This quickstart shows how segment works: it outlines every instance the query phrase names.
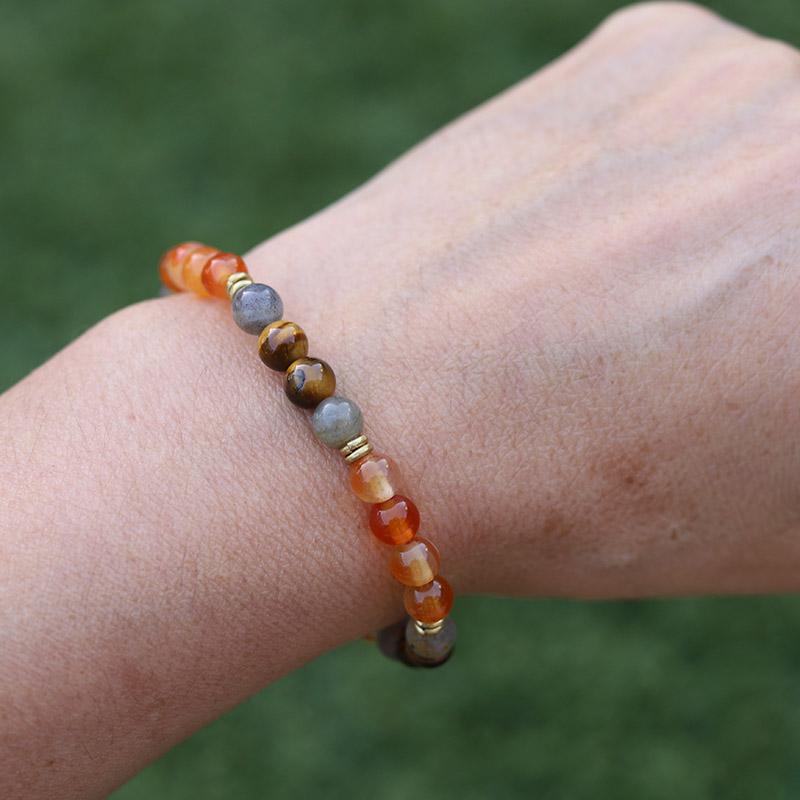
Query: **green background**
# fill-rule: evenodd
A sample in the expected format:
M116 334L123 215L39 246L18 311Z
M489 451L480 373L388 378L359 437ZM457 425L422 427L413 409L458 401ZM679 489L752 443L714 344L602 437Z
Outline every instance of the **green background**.
M586 0L425 2L210 2L206 0L15 2L0 1L0 388L6 388L105 314L155 293L157 255L175 241L197 237L239 252L334 200L443 123L523 77L574 44L618 4ZM361 642L332 653L272 686L161 759L116 794L115 799L292 797L468 798L787 798L800 796L800 603L791 597L585 604L552 601L462 600L457 611L461 634L458 657L444 670L421 675L381 659ZM798 0L728 0L712 7L760 32L800 43Z

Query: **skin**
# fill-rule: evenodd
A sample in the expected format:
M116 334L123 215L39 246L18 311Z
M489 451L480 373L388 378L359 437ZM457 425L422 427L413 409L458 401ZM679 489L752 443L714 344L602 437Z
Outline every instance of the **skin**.
M335 206L259 246L246 258L253 274L281 291L289 315L308 332L312 354L334 365L341 393L360 402L373 442L396 459L457 591L589 598L792 591L800 586L800 267L800 182L800 54L786 45L762 39L691 5L642 5L616 14L562 59L441 131ZM255 341L232 325L226 303L181 296L135 305L104 321L0 398L0 795L7 798L100 798L185 736L275 679L323 652L399 618L402 607L382 555L366 531L365 511L347 489L341 459L312 440L305 415L283 399L279 379L258 361Z

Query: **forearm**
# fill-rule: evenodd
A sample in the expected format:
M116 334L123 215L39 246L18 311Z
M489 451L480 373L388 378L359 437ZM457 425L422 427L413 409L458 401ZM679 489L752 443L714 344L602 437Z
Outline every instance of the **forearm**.
M346 489L340 463L313 443L303 419L283 404L278 381L259 365L250 338L232 329L221 305L179 298L133 307L92 330L2 398L2 458L3 512L0 522L1 605L0 706L3 710L3 796L99 797L183 737L275 678L326 650L399 617L402 609L365 530L362 508Z

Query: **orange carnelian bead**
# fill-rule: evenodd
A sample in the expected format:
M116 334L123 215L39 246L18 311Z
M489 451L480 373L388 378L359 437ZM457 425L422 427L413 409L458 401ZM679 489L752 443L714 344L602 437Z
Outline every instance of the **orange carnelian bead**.
M381 503L386 501L396 494L398 480L397 467L390 458L372 453L362 458L350 465L350 483L355 494L363 501L369 503Z
M238 255L227 253L218 252L207 261L201 273L201 281L209 295L223 299L227 299L227 281L230 276L238 272L247 272L247 268L243 260Z
M207 246L200 246L192 251L187 257L184 262L183 271L183 280L187 289L202 297L208 297L209 293L206 289L202 282L201 276L204 268L212 256L216 255L218 251L215 248Z
M448 582L443 577L438 576L429 583L419 587L406 587L404 594L404 602L406 610L411 617L423 623L433 623L447 616L453 605L453 591Z
M160 278L166 287L177 292L186 290L183 278L183 269L186 258L196 249L202 247L202 243L194 242L184 242L173 247L164 254L159 265Z
M410 541L415 535L419 527L420 521L419 513L414 503L409 499L401 495L396 495L385 502L373 505L370 511L369 524L374 535L384 543L392 545L400 545Z
M423 538L418 538L394 548L389 561L389 568L394 578L403 585L411 587L419 587L432 582L438 573L440 564L439 552L433 543Z

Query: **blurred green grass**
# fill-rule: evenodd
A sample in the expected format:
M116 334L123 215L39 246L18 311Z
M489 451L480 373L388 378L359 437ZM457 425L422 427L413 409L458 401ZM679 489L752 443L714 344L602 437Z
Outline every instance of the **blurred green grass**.
M199 238L241 251L338 198L437 127L541 66L584 36L619 3L570 0L480 2L469 0L223 3L145 0L134 4L81 0L58 3L0 1L0 286L0 388L7 387L108 312L153 294L158 253L181 238ZM419 676L380 659L361 642L341 649L279 682L184 743L115 794L116 799L279 797L603 798L607 799L784 798L800 796L798 693L800 603L795 598L694 600L595 604L485 599L461 600L459 656L445 670ZM798 0L726 0L711 7L761 33L800 43Z

